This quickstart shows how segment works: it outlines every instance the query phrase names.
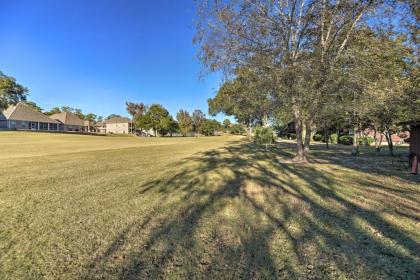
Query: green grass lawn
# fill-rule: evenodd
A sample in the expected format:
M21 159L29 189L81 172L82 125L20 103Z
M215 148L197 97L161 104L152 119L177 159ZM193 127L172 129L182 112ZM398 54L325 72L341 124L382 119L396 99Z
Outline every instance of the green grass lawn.
M309 164L297 164L292 161L293 145L289 143L278 143L268 151L239 137L165 138L111 137L15 132L0 132L0 279L69 279L208 278L212 279L229 278L258 279L265 278L298 279L420 279L420 178L392 168L390 157L376 157L372 149L365 148L357 159L350 156L347 147L334 146L327 152L322 145L315 145Z

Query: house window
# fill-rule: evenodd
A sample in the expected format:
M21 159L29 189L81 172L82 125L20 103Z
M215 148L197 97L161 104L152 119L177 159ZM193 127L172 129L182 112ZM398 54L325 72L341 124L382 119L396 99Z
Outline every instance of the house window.
M10 128L16 128L16 121L10 121Z

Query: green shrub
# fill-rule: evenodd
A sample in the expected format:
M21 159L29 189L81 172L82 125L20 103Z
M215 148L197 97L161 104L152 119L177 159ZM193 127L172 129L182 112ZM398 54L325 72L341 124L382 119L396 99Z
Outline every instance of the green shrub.
M360 137L358 141L359 141L359 145L369 146L373 144L375 140L374 137L370 136L364 136Z
M338 142L338 135L334 133L335 134L331 134L330 137L330 142L333 144L337 144Z
M291 133L288 135L289 139L293 140L297 139L297 137L295 133Z
M246 130L244 126L240 124L232 124L229 130L230 133L236 135L242 135L246 133Z
M353 137L348 135L343 135L338 138L338 143L345 145L352 145L353 143Z
M315 134L313 135L313 139L314 141L318 141L318 142L323 140L324 136L323 138L323 135L319 134Z
M254 131L254 138L257 143L266 145L266 150L269 144L270 145L275 139L274 135L274 131L269 127L256 127Z

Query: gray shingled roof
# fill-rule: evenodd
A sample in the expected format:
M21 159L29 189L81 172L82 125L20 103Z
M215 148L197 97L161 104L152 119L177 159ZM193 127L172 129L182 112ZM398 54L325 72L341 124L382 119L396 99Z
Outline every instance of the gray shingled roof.
M132 123L132 122L129 118L125 117L116 117L109 119L103 122L107 123L105 124L123 123Z
M3 116L8 120L27 121L37 122L50 123L58 123L58 122L39 112L35 110L29 106L21 102L16 105L12 105L2 112Z
M84 121L74 114L70 112L63 112L55 114L54 114L49 117L60 122L66 125L84 126Z

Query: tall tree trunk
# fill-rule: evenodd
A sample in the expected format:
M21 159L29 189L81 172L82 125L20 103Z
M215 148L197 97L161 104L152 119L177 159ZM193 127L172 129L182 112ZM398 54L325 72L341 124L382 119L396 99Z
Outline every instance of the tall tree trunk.
M302 136L302 122L300 112L297 108L294 108L294 121L296 134L297 146L297 151L296 155L293 160L297 161L302 162L307 160L306 155L304 151L304 148Z
M309 156L310 149L310 145L312 129L312 121L310 120L305 123L305 131L304 144L304 148L305 158L308 154Z
M386 130L385 128L384 135L385 133L385 137L387 141L389 149L389 152L391 156L394 156L394 146L392 140L392 135L387 128Z
M359 148L358 129L356 125L353 128L353 147L351 153L354 157L355 156L359 154Z
M378 136L378 132L376 128L374 128L375 145L375 147L376 155L380 155L380 151L383 138L383 134L381 133L379 133L379 138Z

